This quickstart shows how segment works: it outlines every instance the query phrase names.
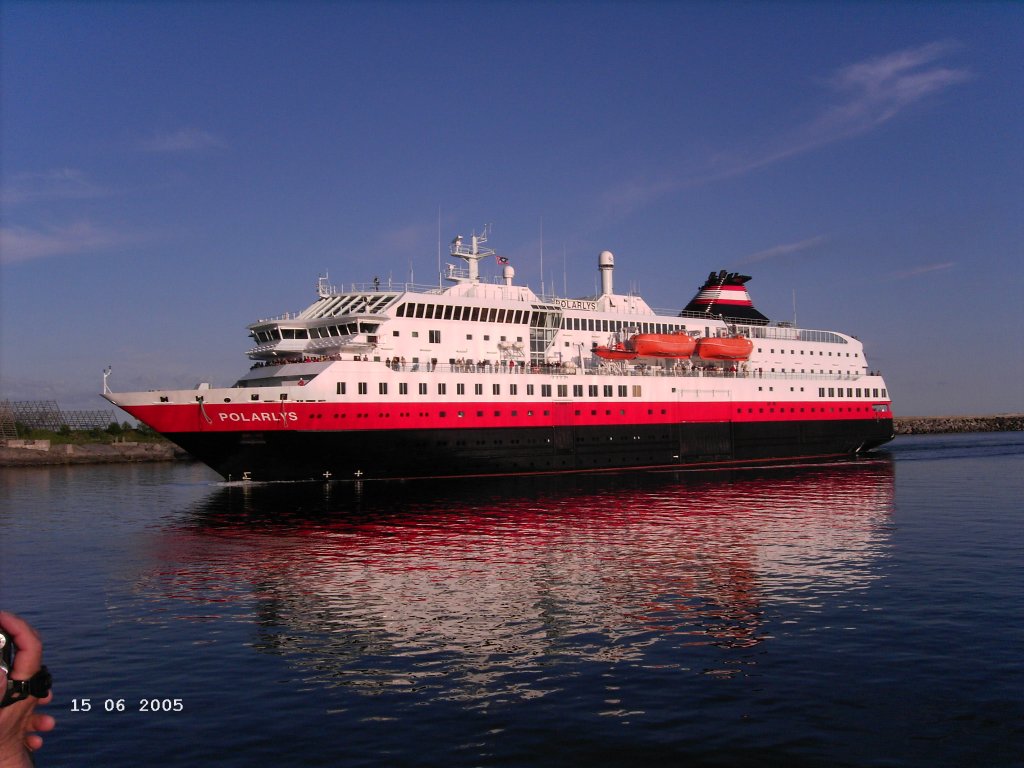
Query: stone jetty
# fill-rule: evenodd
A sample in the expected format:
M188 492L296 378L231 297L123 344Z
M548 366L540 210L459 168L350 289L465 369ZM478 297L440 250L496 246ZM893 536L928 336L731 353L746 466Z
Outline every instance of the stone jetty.
M894 428L897 435L951 433L1013 431L1024 431L1024 414L1003 414L1002 415L970 416L908 417L898 417L894 419Z
M150 443L124 442L109 444L53 444L48 440L6 440L0 447L0 467L18 467L79 464L118 463L167 461L189 458L187 454L169 442Z

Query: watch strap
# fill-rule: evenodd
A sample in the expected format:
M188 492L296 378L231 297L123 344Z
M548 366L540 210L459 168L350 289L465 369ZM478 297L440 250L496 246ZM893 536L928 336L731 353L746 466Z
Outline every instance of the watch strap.
M28 680L16 680L8 679L5 693L3 699L0 703L0 707L5 707L31 696L38 698L44 698L49 692L52 686L52 678L46 666L42 665L38 671Z

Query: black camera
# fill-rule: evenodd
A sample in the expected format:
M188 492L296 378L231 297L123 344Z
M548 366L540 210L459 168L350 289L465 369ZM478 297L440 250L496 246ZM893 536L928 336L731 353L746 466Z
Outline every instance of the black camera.
M0 666L7 677L5 689L0 692L0 709L30 696L42 698L49 693L52 683L51 677L45 664L28 680L11 680L10 676L13 666L15 646L11 636L0 630Z
M9 674L13 664L13 652L14 646L12 638L0 629L0 673Z

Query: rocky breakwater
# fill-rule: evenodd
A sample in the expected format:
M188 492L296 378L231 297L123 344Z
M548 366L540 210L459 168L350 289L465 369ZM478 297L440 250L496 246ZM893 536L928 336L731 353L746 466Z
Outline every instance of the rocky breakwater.
M898 417L894 419L894 429L897 435L979 432L1016 431L1024 430L1024 414L1003 414L1001 415L974 416L910 417Z
M8 440L0 446L0 467L13 467L79 464L167 461L188 458L186 454L170 443L122 442L107 444L53 444L48 440Z

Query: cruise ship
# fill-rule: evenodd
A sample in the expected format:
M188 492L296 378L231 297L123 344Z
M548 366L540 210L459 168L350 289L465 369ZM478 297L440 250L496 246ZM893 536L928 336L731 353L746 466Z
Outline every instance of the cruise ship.
M870 370L861 342L851 335L772 322L754 307L747 288L750 276L724 271L712 272L682 310L654 310L639 296L614 290L615 257L608 250L598 254L599 294L583 298L547 297L516 283L513 265L488 246L488 229L452 241L443 283L429 287L374 281L337 290L325 275L317 280L315 300L305 310L251 323L250 369L231 385L121 393L110 390L107 371L102 396L232 481L354 481L704 467L822 460L863 454L893 439L891 397L881 374ZM498 277L482 278L481 264L494 262Z

